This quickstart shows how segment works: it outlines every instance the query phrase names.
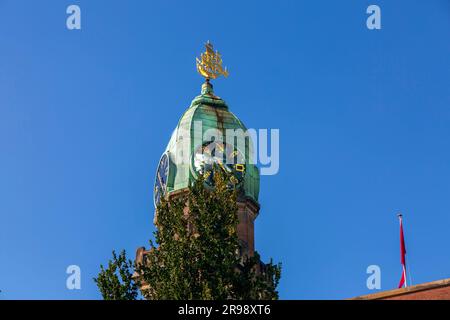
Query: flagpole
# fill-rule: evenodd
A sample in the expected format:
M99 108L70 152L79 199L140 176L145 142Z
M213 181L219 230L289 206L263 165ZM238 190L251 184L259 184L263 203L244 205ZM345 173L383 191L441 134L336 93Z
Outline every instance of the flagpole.
M404 266L403 269L405 280L405 288L409 287L408 286L407 275L406 269L406 266Z

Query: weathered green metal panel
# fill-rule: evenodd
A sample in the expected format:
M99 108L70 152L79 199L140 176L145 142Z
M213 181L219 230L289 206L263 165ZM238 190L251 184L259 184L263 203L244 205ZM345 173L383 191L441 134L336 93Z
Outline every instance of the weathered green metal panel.
M189 132L190 147L188 157L189 159L199 144L208 141L203 141L203 135L209 129L216 129L221 131L225 139L225 134L227 129L241 129L245 132L247 130L243 123L232 113L228 109L228 107L222 99L214 95L211 85L205 83L202 87L202 94L194 98L190 106L181 117L173 133L166 150L169 154L170 162L170 166L168 182L168 191L169 193L186 188L194 181L190 167L190 160L181 164L180 157L187 155L181 155L182 146L187 142L182 139L182 134L183 130ZM257 202L258 200L260 179L259 174L259 170L256 165L250 163L249 158L252 152L252 141L245 146L246 164L246 172L243 187L244 196L248 197ZM194 125L195 121L202 121L202 128L201 137L194 137Z

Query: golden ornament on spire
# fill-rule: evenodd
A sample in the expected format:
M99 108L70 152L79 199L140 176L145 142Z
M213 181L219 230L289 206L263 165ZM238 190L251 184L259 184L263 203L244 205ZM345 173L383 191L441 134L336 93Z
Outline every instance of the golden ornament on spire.
M202 53L200 58L196 58L197 70L200 74L208 80L211 79L215 79L221 75L227 78L229 74L226 68L227 67L223 68L222 63L222 59L220 53L217 51L214 52L212 44L208 41L205 45L206 51Z

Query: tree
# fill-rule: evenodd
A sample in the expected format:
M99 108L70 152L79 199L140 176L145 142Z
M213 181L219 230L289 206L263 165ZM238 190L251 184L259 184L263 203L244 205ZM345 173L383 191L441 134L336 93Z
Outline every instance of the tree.
M215 187L211 188L205 185L203 177L197 180L186 193L177 198L167 199L162 198L157 208L157 230L155 234L156 245L150 240L150 249L143 262L134 266L137 275L135 283L139 282L143 296L148 299L216 300L235 299L277 299L279 294L276 290L281 274L281 264L261 264L258 252L252 257L242 256L237 231L237 200L238 191L234 188L230 188L230 181L228 176L220 170L214 170ZM109 268L100 273L102 281L96 280L104 299L113 297L124 298L120 293L133 291L118 284L116 278L112 277ZM124 281L122 285L130 285L134 282ZM110 262L110 267L116 264ZM127 276L132 273L128 270Z
M127 260L125 251L123 251L117 256L114 250L112 253L113 259L108 262L108 267L105 269L101 264L101 270L97 278L94 279L102 295L104 300L136 300L139 292L139 284L133 277L133 269L134 265L131 260Z

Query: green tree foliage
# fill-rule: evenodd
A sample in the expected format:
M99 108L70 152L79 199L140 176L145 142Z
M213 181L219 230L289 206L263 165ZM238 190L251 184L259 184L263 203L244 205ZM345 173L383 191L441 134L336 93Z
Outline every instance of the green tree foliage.
M125 251L123 251L118 255L113 251L112 253L113 259L109 261L108 266L106 269L101 265L101 270L97 278L94 279L102 295L104 300L136 300L139 292L139 286L133 277L133 263L131 260L127 260Z
M237 233L237 191L231 187L227 175L217 170L214 175L215 188L205 186L203 178L197 180L188 192L170 200L162 199L157 209L157 230L155 234L156 245L150 240L150 250L143 263L134 267L141 285L143 296L148 299L218 300L233 299L278 299L278 293L276 289L281 275L281 264L261 264L258 252L252 257L242 256ZM137 282L129 281L130 265L124 263L125 259L114 259L107 269L101 271L97 283L104 299L113 298L123 299L130 297L128 293L135 292L133 288L127 287ZM121 270L129 270L124 272L126 281L119 282L114 276L117 266Z

